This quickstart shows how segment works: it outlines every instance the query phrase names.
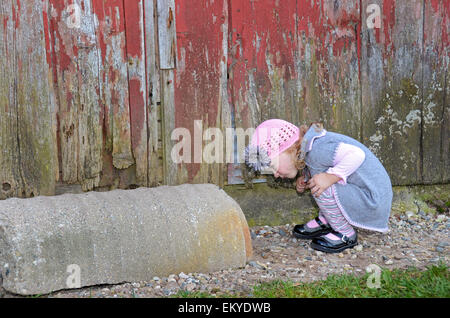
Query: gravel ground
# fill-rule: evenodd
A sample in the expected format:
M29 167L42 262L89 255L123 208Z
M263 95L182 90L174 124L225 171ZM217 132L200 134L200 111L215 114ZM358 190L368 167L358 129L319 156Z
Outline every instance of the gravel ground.
M74 298L97 297L117 298L138 297L165 297L173 295L180 291L205 291L219 296L225 293L236 294L240 296L251 296L253 286L261 282L271 281L275 279L290 280L297 282L308 282L325 279L329 274L353 273L363 275L366 271L366 267L373 264L389 269L413 266L423 269L427 266L441 262L449 264L449 240L450 219L447 214L427 215L422 212L418 214L408 212L400 216L392 216L390 220L390 229L388 233L382 234L358 229L358 239L359 245L340 254L328 254L312 250L309 246L309 240L297 240L290 234L294 225L252 227L251 232L253 240L254 257L244 268L224 270L212 273L180 273L166 277L154 277L151 281L128 283L111 286L98 286L57 292L43 297L58 298ZM3 297L16 297L16 296L3 292Z

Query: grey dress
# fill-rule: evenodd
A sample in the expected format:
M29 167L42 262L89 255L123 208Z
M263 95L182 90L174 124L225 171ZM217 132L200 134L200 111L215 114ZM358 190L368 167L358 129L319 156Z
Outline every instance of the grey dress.
M353 138L340 134L318 129L313 125L306 133L302 142L300 155L304 157L306 168L312 176L319 173L326 172L329 168L333 166L334 157L338 146L341 142L356 146L363 150L365 154L365 159L361 166L347 178L347 184L343 184L337 183L332 186L333 193L336 201L340 209L344 216L351 225L361 228L375 231L384 232L388 231L388 220L390 215L393 195L391 182L389 176L382 164L368 148Z

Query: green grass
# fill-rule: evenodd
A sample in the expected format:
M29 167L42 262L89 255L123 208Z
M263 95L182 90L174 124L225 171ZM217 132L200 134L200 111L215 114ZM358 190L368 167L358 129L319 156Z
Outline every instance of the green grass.
M367 282L371 274L367 274L360 276L350 274L340 275L330 275L326 280L309 283L295 283L291 281L282 281L278 280L267 283L263 283L254 287L252 297L257 298L371 298L403 298L426 297L437 297L450 298L450 278L448 266L444 264L429 267L424 271L414 268L403 270L398 269L392 270L382 269L380 277L380 288L369 288ZM204 292L200 293L194 293L180 292L174 297L188 298L229 297L244 297L244 295L226 295L222 294L215 296Z

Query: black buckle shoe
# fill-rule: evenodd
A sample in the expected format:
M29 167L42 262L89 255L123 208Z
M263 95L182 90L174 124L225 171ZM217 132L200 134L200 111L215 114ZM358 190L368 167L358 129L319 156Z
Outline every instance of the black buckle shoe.
M324 224L320 219L321 218L317 217L315 219L319 226L316 230L307 229L306 224L299 225L295 225L294 229L293 230L293 234L296 238L305 239L311 239L316 238L329 233L333 230L332 229L328 224Z
M336 243L331 243L326 239L322 237L313 239L310 246L314 249L320 251L327 253L337 253L342 251L348 248L352 248L357 245L357 234L355 234L355 238L351 239L348 237L340 233L333 230L333 231L329 232L340 238L340 241Z

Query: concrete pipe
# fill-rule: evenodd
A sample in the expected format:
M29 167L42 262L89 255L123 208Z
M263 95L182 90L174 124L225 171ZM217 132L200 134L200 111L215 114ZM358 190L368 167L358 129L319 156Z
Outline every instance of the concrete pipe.
M251 238L246 220L238 204L222 190L211 184L193 185L189 184L174 187L142 188L131 190L117 190L106 192L94 192L46 197L42 196L28 199L12 198L0 202L0 273L4 290L23 295L46 294L58 290L105 284L116 284L125 282L148 281L155 276L166 276L183 272L211 272L229 268L244 267L252 254Z

